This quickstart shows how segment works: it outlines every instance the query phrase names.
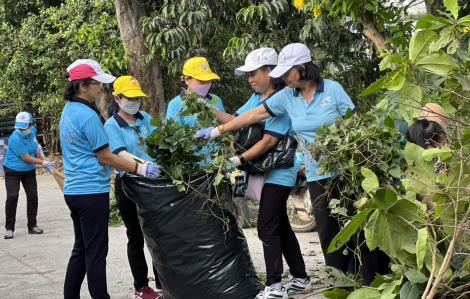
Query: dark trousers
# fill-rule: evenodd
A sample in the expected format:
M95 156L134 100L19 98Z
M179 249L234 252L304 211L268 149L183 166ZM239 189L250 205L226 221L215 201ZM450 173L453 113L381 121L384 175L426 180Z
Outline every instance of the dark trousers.
M262 191L258 219L258 235L263 243L264 256L265 260L267 277L266 285L268 286L281 281L281 277L283 272L283 265L282 257L283 255L289 267L291 275L297 278L306 278L305 264L303 259L298 241L290 225L287 213L286 204L290 192L293 187L288 187L274 184L266 183Z
M145 245L143 233L139 222L136 204L129 198L125 194L122 189L122 184L121 179L118 175L115 180L115 195L118 207L124 223L126 227L126 232L128 240L127 249L128 260L134 280L134 285L135 289L140 289L148 285L148 267L144 252L144 247ZM157 270L152 262L155 281L156 285L161 286L161 284L159 280Z
M327 191L325 187L328 186L328 179L308 183L311 198L313 207L313 211L317 226L319 237L325 260L327 266L331 266L343 271L347 272L350 259L348 256L343 254L344 248L339 249L331 253L327 253L329 245L333 239L340 231L340 224L337 218L331 216L331 211L328 205L331 198L341 199L342 182L337 179L332 179L333 185L328 187ZM385 271L381 268L384 261L379 261L378 249L370 251L365 242L364 233L362 230L359 235L355 234L352 237L353 244L357 247L359 243L363 245L359 246L361 264L361 272L364 284L368 285L373 281L375 274ZM348 216L354 216L355 210L351 201L345 205ZM385 267L388 267L388 261L385 261Z
M27 218L28 220L27 227L31 229L37 226L38 197L36 176L35 169L28 171L17 171L4 166L5 177L5 185L7 193L7 197L5 205L6 222L5 225L6 230L10 230L14 231L15 227L17 206L19 197L20 181L26 193L27 203Z
M107 292L106 271L106 259L108 251L108 232L109 210L109 193L99 193L101 194L78 195L64 195L66 203L70 209L74 227L75 241L70 259L67 268L64 287L64 299L76 299L80 298L80 290L86 273L88 283L89 293L93 299L106 299L111 298Z

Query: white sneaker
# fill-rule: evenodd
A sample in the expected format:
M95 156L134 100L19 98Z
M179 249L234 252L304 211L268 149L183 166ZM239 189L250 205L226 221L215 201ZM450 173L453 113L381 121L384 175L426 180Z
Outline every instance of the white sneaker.
M306 278L305 282L303 282L297 279L290 275L289 275L288 279L287 288L287 292L289 295L292 294L303 294L311 292L313 289L313 287L310 280L310 276Z
M275 289L268 286L266 286L263 292L262 290L255 298L256 299L288 299L288 295L286 290L283 286L281 289L281 291L279 291Z

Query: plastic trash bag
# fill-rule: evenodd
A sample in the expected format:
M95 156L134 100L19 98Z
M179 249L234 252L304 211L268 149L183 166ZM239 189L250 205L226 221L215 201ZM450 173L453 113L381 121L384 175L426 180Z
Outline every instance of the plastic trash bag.
M286 134L283 139L280 139L275 146L265 153L239 166L238 169L250 173L261 173L266 172L275 168L289 168L294 166L296 150L298 146L297 140L289 134ZM261 122L256 124L245 127L239 130L234 137L234 147L237 155L242 154L263 138L264 124L265 123Z
M235 181L233 185L233 196L236 197L245 197L245 195L247 187L245 181L245 177L242 175L240 175L235 177Z
M186 299L193 298L216 299L253 299L260 291L259 280L249 254L248 246L242 231L238 228L236 219L229 211L209 202L203 197L197 194L210 194L214 199L215 191L213 185L215 174L197 173L186 178L192 188L188 188L188 193L178 192L176 187L172 184L170 179L150 179L128 174L124 175L122 179L124 193L138 205L138 214L143 233L157 270L164 292L164 299ZM218 218L228 218L228 227Z

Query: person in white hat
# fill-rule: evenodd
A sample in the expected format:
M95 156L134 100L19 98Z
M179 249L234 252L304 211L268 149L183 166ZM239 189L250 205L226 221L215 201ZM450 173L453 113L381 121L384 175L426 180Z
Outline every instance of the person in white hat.
M261 195L257 229L259 237L263 244L267 278L265 289L257 295L255 299L280 298L287 298L288 294L307 293L313 290L310 280L305 270L305 265L297 238L290 225L286 209L286 204L290 193L296 182L297 172L296 166L288 168L275 168L267 173L266 181L261 191ZM286 86L283 80L270 77L270 73L275 69L278 63L278 56L275 50L271 48L260 48L249 53L245 60L245 64L234 71L238 75L246 75L249 82L254 92L250 99L232 115L214 109L217 116L217 121L222 124L227 123L249 110L262 105ZM270 118L265 121L265 127L262 139L244 153L230 159L236 167L261 155L269 150L287 134L293 135L291 121L287 113L274 118ZM292 277L285 287L281 285L281 278L283 272L283 255L286 260Z
M88 282L88 286L91 297L103 299L108 298L106 279L106 258L108 250L108 226L109 212L110 166L123 171L140 175L151 178L158 177L161 171L161 167L149 162L139 163L126 160L112 153L109 148L108 138L100 119L100 112L91 103L100 95L102 83L112 83L116 78L104 72L97 62L88 59L74 61L67 69L66 76L70 81L65 88L64 97L68 102L63 109L59 125L65 177L63 190L65 201L71 212L71 216L74 225L75 241L72 253L67 268L64 286L64 298L80 298L80 289L86 274Z
M330 80L321 78L319 68L311 61L310 50L303 44L295 43L285 46L279 54L277 67L270 73L270 77L277 78L282 77L288 87L277 93L262 105L246 112L231 121L216 128L208 128L199 130L196 135L209 139L219 136L224 132L234 131L268 118L288 115L292 121L293 128L299 139L303 148L305 148L306 143L313 143L316 130L323 125L330 125L334 123L336 116L344 116L349 108L355 113L355 106L340 84ZM331 216L329 205L330 198L340 198L342 190L342 182L335 178L333 173L321 176L316 173L317 163L305 150L304 159L307 169L307 179L321 245L327 266L332 266L346 272L348 268L349 259L344 255L342 249L329 254L327 249L333 239L339 232L341 228L338 220ZM377 256L378 250L370 251L364 241L363 232L358 239L353 237L355 244L360 247L362 265L361 270L364 285L369 285L374 278L376 273L387 272L388 263L383 269L379 269L379 262ZM346 206L349 215L353 215L355 210L351 202ZM330 190L325 189L329 184Z
M15 230L16 214L20 185L21 182L25 191L27 200L27 217L28 221L27 225L29 234L42 234L44 231L37 226L38 196L36 176L35 169L37 164L41 165L47 170L52 173L52 162L43 160L42 149L37 141L36 134L36 129L33 125L33 118L31 114L27 112L21 112L16 115L15 130L9 139L8 146L3 164L5 176L5 184L7 195L5 206L6 221L5 226L6 231L4 239L12 239Z

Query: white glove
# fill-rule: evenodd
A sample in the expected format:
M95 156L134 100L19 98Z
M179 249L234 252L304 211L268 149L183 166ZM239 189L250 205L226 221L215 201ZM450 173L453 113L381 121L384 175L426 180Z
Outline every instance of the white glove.
M237 167L241 165L242 164L240 158L237 156L236 156L229 158L230 162L232 162L233 166L233 167Z
M206 139L206 140L215 138L220 136L221 134L221 133L218 127L208 127L210 128L205 128L198 130L197 131L194 136L193 138L201 138Z
M146 161L142 164L138 164L137 173L139 175L150 178L158 178L164 166L160 166L155 164L148 161Z
M49 172L54 175L54 173L52 169L52 167L54 164L52 162L44 160L42 164L43 167Z
M38 146L35 153L38 158L43 159L44 159L45 156L44 155L42 146L38 143Z
M199 103L203 104L203 105L208 107L213 108L209 102L207 102L205 98L198 98L197 101Z

